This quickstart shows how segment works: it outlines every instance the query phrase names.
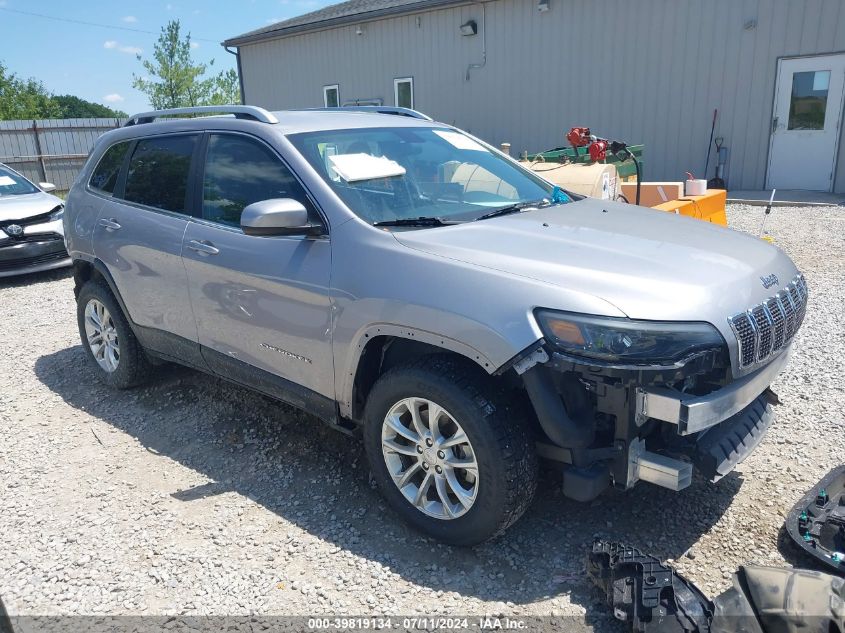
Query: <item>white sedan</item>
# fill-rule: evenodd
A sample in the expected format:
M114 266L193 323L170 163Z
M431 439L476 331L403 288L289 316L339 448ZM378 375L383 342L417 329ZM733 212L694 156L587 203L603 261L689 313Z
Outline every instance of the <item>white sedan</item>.
M43 271L70 265L71 261L65 248L62 221L64 201L48 192L55 190L55 185L48 183L36 184L0 162L0 277Z

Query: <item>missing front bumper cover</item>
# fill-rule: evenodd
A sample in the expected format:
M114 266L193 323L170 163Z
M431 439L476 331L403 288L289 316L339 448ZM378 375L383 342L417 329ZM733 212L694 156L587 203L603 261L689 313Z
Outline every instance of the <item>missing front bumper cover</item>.
M655 419L676 424L680 435L689 435L709 428L739 413L763 393L785 367L789 358L788 350L767 365L754 373L739 379L712 393L704 396L696 396L685 394L665 388L636 389L636 417L638 424L650 419Z

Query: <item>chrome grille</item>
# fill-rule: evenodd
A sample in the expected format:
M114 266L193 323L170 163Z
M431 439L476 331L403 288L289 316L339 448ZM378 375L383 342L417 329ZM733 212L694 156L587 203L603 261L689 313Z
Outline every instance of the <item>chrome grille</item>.
M772 297L764 303L767 311L772 318L773 325L772 332L772 349L779 349L783 347L785 330L785 319L783 311L780 309L777 297Z
M728 321L738 341L740 368L747 369L765 361L788 345L798 330L806 313L808 290L804 277L799 273L786 287L774 296L744 312L731 316Z

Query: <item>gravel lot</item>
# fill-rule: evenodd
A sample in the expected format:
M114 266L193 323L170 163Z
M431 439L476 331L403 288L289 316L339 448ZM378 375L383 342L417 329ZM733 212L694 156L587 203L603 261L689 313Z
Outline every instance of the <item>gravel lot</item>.
M785 514L810 485L845 458L845 360L845 207L776 208L766 227L807 276L812 298L791 365L774 386L782 401L777 422L755 454L716 486L699 480L680 494L642 483L629 494L611 492L589 505L563 499L556 478L542 481L539 502L502 539L475 549L455 549L433 543L402 525L371 486L359 445L304 415L261 396L189 370L166 366L153 384L135 391L113 392L100 384L85 360L76 329L71 277L64 271L0 281L3 352L0 362L0 420L7 433L0 447L0 537L5 555L0 558L0 594L11 614L502 614L519 615L578 614L597 629L614 628L609 612L583 576L583 559L593 536L620 539L673 562L712 596L726 588L736 566L750 561L781 565L793 555L780 536ZM757 233L762 207L730 207L731 226Z

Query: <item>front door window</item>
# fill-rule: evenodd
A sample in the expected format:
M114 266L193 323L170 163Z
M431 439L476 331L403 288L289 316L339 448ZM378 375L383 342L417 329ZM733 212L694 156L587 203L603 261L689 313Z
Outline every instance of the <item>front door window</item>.
M303 189L287 167L263 144L238 135L212 134L209 140L203 184L202 218L239 228L241 213L247 205L263 200L283 198L293 198L308 206L307 198Z

